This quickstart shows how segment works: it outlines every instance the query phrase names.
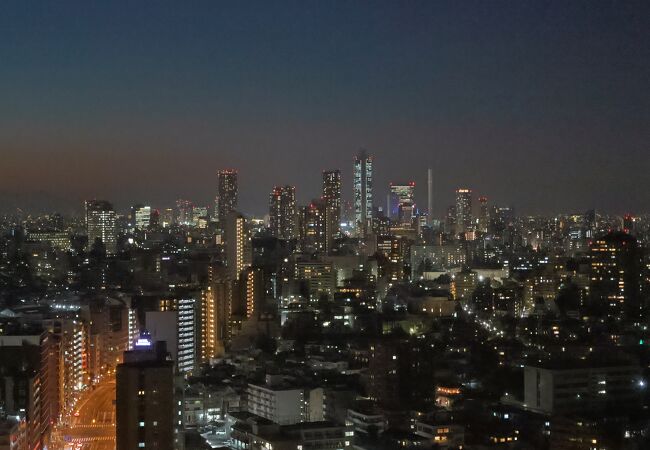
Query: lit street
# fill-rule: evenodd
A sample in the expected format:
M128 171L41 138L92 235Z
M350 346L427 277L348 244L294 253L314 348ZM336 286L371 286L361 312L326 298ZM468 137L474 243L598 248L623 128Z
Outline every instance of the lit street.
M165 2L68 0L1 2L0 101L0 450L346 450L505 449L650 450L650 8L650 0L505 1L389 1Z
M79 406L71 419L71 426L62 429L62 434L66 443L66 449L105 450L111 450L115 448L115 407L113 403L115 396L115 379L110 379L100 383L80 400Z

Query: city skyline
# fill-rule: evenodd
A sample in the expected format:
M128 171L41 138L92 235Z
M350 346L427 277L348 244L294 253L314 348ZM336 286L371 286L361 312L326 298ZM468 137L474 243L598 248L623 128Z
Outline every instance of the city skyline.
M650 450L650 153L650 2L639 0L492 0L262 1L124 2L7 0L0 8L0 381L0 450L304 450L536 450Z
M3 38L0 54L8 69L1 74L4 101L0 111L0 146L4 159L0 172L0 199L5 208L79 210L85 198L109 198L120 210L137 201L166 206L181 197L212 204L216 169L234 167L241 173L241 210L258 216L266 210L266 195L274 185L297 185L297 201L303 205L319 192L321 169L341 168L343 199L351 199L351 156L362 146L375 156L376 199L384 199L390 181L415 180L419 205L426 190L426 167L434 168L434 207L439 217L453 200L453 189L465 185L497 202L535 213L597 209L622 214L650 201L650 191L643 188L649 163L646 154L650 98L645 87L650 68L647 2L606 3L595 2L503 4L497 9L481 4L379 2L373 9L362 4L288 4L274 11L265 4L222 5L199 1L191 6L99 5L71 2L53 7L22 2L7 5L0 22Z
M45 203L35 200L24 193L9 193L0 191L0 210L0 214L11 215L18 212L29 214L55 213L75 216L84 214L84 204L89 201L108 201L116 205L115 209L118 214L129 215L134 207L148 207L161 213L165 210L179 210L179 202L188 203L190 210L198 208L208 211L208 216L213 217L218 200L209 192L198 195L199 200L179 197L152 202L138 198L127 198L121 202L114 202L111 197L91 196L78 201L53 196L44 192L37 193ZM549 207L541 210L536 208L529 203L517 204L506 199L502 201L497 200L488 192L475 190L469 185L457 185L449 191L436 191L435 186L435 174L432 181L432 189L429 193L428 179L424 186L413 181L408 181L413 194L415 210L418 214L428 216L429 196L432 195L433 219L444 220L449 208L456 205L458 189L469 189L471 199L477 201L483 198L489 199L492 205L511 208L524 215L535 216L543 216L579 214L594 210L599 213L623 216L628 214L639 215L649 214L646 210L638 208L638 202L633 202L634 206L627 208L601 209L594 205L577 206L566 209ZM387 202L393 202L392 189L399 184L391 181L385 186L378 186L373 182L372 195L377 199L372 208L386 214ZM341 175L341 185L350 189L341 189L341 211L354 216L354 190L352 185L347 186L345 175ZM315 198L323 199L322 192L306 192L298 187L286 184L285 187L293 187L297 206L308 206ZM234 210L247 216L261 218L269 216L267 193L266 206L261 204L251 208L238 207ZM239 178L239 169L220 169L215 172L214 192L218 192L220 174L225 171L234 171ZM331 171L342 173L340 169L323 169L323 173ZM375 154L367 153L373 160L372 166L376 166ZM257 191L253 182L249 190ZM472 206L472 212L478 212L477 206ZM350 178L353 178L354 167L350 172ZM273 185L271 191L279 186ZM419 177L411 176L411 180Z

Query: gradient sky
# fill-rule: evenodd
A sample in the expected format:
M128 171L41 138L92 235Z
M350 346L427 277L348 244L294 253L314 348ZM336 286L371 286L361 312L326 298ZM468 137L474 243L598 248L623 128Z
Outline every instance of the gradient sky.
M383 205L388 182L416 180L418 204L426 208L426 166L435 168L435 212L441 214L453 200L453 188L466 185L497 203L514 205L519 211L535 213L597 209L615 212L650 212L650 1L637 1L343 1L247 2L46 1L5 0L0 3L0 210L20 204L50 209L80 208L82 198L107 198L121 209L139 201L163 207L182 197L206 204L214 198L216 169L234 167L240 170L240 206L245 213L264 214L273 184L295 184L300 202L319 195L321 169L341 168L346 199L351 197L352 156L361 146L376 156L376 197Z

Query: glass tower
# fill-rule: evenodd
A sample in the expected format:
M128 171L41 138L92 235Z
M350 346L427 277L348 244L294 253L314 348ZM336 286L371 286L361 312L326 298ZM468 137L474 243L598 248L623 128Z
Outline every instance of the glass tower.
M372 187L373 165L373 158L365 150L361 150L355 157L354 162L354 174L353 179L354 197L355 223L356 231L359 236L366 236L369 223L372 218Z

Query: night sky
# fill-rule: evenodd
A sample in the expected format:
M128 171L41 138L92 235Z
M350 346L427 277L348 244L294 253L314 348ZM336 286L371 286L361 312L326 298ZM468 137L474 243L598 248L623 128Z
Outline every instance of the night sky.
M295 184L301 203L319 195L322 169L339 168L343 171L345 198L351 198L352 157L361 146L376 156L376 199L383 205L388 182L416 180L418 204L426 208L426 167L435 168L435 211L440 215L453 200L453 188L464 185L500 204L514 205L520 212L540 213L583 211L592 207L611 212L648 212L650 201L650 2L646 1L368 1L225 2L13 1L0 2L0 210L20 203L26 207L68 210L81 207L81 199L96 197L114 201L119 210L139 201L161 207L183 197L204 205L214 199L217 168L240 169L240 207L247 214L264 214L273 184Z

